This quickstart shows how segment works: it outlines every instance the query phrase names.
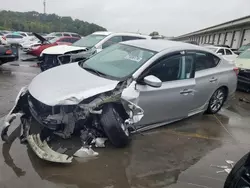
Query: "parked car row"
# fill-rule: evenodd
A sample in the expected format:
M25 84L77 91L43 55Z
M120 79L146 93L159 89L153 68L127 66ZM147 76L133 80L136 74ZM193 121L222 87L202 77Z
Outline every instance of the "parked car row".
M96 32L94 33L83 38L82 38L71 45L63 45L51 47L44 50L41 55L40 59L40 63L41 71L44 71L53 67L68 63L75 62L89 58L91 56L112 45L123 41L143 39L150 39L150 37L149 36L131 33L122 33L102 32Z

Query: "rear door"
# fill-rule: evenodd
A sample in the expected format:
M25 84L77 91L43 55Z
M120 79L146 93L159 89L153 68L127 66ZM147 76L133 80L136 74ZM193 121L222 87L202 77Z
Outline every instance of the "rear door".
M168 57L163 58L157 61L154 66L145 71L141 76L136 87L136 89L140 91L139 101L138 105L144 110L144 116L140 123L140 128L154 123L169 122L173 121L187 117L192 105L194 97L195 80L194 77L194 61L192 56L182 55L181 53ZM157 77L162 81L162 85L160 88L156 88L143 84L143 78L149 75L153 75Z
M193 108L192 113L196 113L203 109L206 104L209 100L216 89L217 89L219 76L220 75L219 71L216 67L220 61L220 58L219 58L208 52L198 51L194 51L196 52L189 52L195 56L195 83L196 81L195 90L195 100L194 100L192 108Z

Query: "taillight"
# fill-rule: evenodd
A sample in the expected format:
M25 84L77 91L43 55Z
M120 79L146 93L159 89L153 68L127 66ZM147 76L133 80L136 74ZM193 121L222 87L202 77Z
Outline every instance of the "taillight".
M8 55L12 54L12 51L11 50L8 50L4 53Z
M6 37L3 36L2 39L5 40L6 40Z
M234 69L233 69L237 76L239 73L239 68L238 67L234 67Z

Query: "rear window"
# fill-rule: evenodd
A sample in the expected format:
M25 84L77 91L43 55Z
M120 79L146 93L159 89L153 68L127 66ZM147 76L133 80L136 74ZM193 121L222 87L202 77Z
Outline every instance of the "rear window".
M81 36L76 34L71 34L72 38L73 37L81 38Z
M247 50L245 51L238 56L238 58L249 59L250 59L250 50Z
M22 33L19 34L23 36L26 37L26 34Z
M60 33L56 33L55 36L60 37L63 35Z
M122 40L124 41L135 40L142 39L146 39L146 38L134 36L122 36Z
M217 48L212 47L208 47L206 48L215 53L217 50Z
M196 57L195 59L196 65L196 71L199 71L207 69L216 67L220 61L220 59L212 54L203 52L197 52L195 53Z

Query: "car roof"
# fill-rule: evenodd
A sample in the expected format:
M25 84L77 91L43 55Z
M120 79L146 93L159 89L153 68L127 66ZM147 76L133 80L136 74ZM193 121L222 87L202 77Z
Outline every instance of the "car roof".
M112 32L104 31L97 31L99 32L95 32L91 34L98 35L104 35L108 36L108 35L112 34Z
M183 49L183 47L190 49L201 49L207 51L205 48L195 45L187 43L174 41L166 40L160 40L162 39L156 40L151 39L149 40L143 40L139 39L141 40L132 40L120 43L125 44L141 48L147 49L153 51L159 52L169 48L178 48Z
M139 36L147 38L151 38L150 36L138 34L138 33L123 32L115 32L103 31L100 31L92 33L94 35L107 35L105 36L112 35L119 35L132 36L136 36L141 37Z

